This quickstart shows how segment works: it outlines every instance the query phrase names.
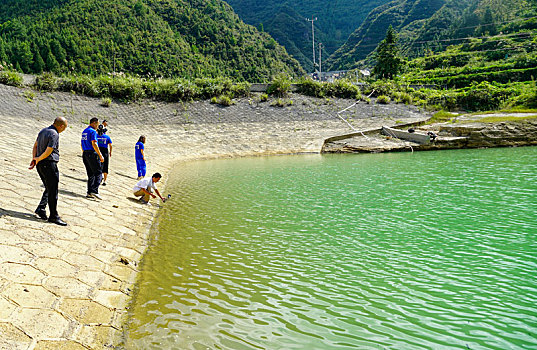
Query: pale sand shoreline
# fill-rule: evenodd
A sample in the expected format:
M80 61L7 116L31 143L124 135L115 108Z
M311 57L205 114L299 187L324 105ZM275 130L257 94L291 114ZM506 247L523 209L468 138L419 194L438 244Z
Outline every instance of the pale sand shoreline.
M100 107L100 100L60 93L38 94L29 102L23 90L0 85L0 119L3 123L3 136L0 140L2 179L0 185L3 195L0 204L0 349L108 349L119 344L124 319L141 260L150 240L150 229L158 206L142 206L129 200L136 178L133 147L141 133L147 136L146 151L148 162L148 175L158 171L164 175L161 189L164 194L166 175L174 164L188 166L188 161L209 158L305 153L318 153L325 138L350 131L348 126L334 116L334 112L350 105L353 101L337 100L329 102L292 95L296 105L286 109L242 101L236 106L222 108L202 101L186 105L149 102L131 105L115 104L110 108ZM60 135L60 182L59 213L69 226L61 227L39 220L33 213L44 190L36 171L28 170L32 147L39 129L49 126L56 115L65 115L69 121L69 128ZM80 134L91 115L110 120L109 132L114 146L107 187L101 186L102 202L86 199L86 176L80 153ZM355 128L363 129L423 120L428 117L409 107L386 107L359 104L351 111ZM127 266L119 260L129 261Z

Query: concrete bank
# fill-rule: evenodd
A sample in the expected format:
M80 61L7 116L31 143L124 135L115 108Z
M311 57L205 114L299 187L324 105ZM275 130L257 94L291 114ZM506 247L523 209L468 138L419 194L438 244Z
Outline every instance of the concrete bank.
M158 171L166 175L174 163L197 159L309 152L319 152L325 138L348 131L348 126L334 115L354 102L346 100L322 100L292 95L293 106L282 108L244 98L233 106L224 108L205 102L167 104L149 101L138 104L113 103L109 109L100 105L100 100L64 93L42 93L0 85L0 119L3 125L3 134L0 140L0 162L2 172L0 210L0 349L109 349L117 345L140 262L150 241L150 227L158 205L143 206L133 202L131 190L136 180L133 146L142 133L147 137L146 154L148 161L148 174ZM41 221L33 213L44 190L36 171L28 170L32 147L39 129L49 125L57 115L67 116L69 127L60 136L60 181L59 214L70 225L61 227ZM86 176L80 149L80 135L88 120L94 116L108 119L113 148L108 184L100 189L104 201L86 200ZM359 104L345 113L355 128L364 129L422 120L427 118L412 107Z

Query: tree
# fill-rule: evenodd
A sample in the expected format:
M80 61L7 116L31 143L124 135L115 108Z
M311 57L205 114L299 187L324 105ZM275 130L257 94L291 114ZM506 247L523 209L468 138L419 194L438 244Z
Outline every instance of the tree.
M34 56L32 68L33 73L37 73L38 74L42 73L45 68L45 63L42 58L38 48L34 43L33 48L33 52Z
M400 50L397 43L397 36L391 24L387 31L385 39L378 45L375 56L377 61L377 63L372 72L378 77L384 79L392 79L401 71L404 61L400 54Z
M50 50L46 50L48 51L45 57L46 57L45 66L47 71L50 72L58 73L60 69L60 66L58 62L55 57Z
M0 38L0 65L1 65L8 62L8 57L5 51L4 46L5 46L2 40Z
M483 16L481 21L481 25L478 28L478 34L481 35L495 35L497 34L497 30L495 21L492 12L490 8L487 8Z
M27 41L17 43L16 48L15 55L21 69L25 73L29 73L31 67L33 63L33 55L30 48L30 45Z

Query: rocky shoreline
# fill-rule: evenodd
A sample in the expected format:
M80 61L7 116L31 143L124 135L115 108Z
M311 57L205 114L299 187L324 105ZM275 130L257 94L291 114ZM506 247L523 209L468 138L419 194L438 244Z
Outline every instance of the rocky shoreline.
M322 153L370 153L416 151L452 149L507 147L532 146L537 145L537 119L494 123L473 122L432 124L423 126L411 124L403 126L395 126L399 129L404 130L411 128L417 133L425 135L430 132L437 136L433 141L425 143L414 142L397 138L392 135L383 134L381 129L369 130L363 133L356 133L328 138L322 148Z

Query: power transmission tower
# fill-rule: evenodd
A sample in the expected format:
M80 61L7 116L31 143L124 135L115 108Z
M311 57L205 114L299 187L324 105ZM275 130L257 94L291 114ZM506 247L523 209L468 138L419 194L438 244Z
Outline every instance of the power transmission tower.
M313 61L312 59L313 65L313 72L315 72L315 67L316 63L315 56L315 48L314 29L314 21L317 21L317 17L314 18L312 14L312 18L310 19L306 18L306 20L312 24L312 53Z

